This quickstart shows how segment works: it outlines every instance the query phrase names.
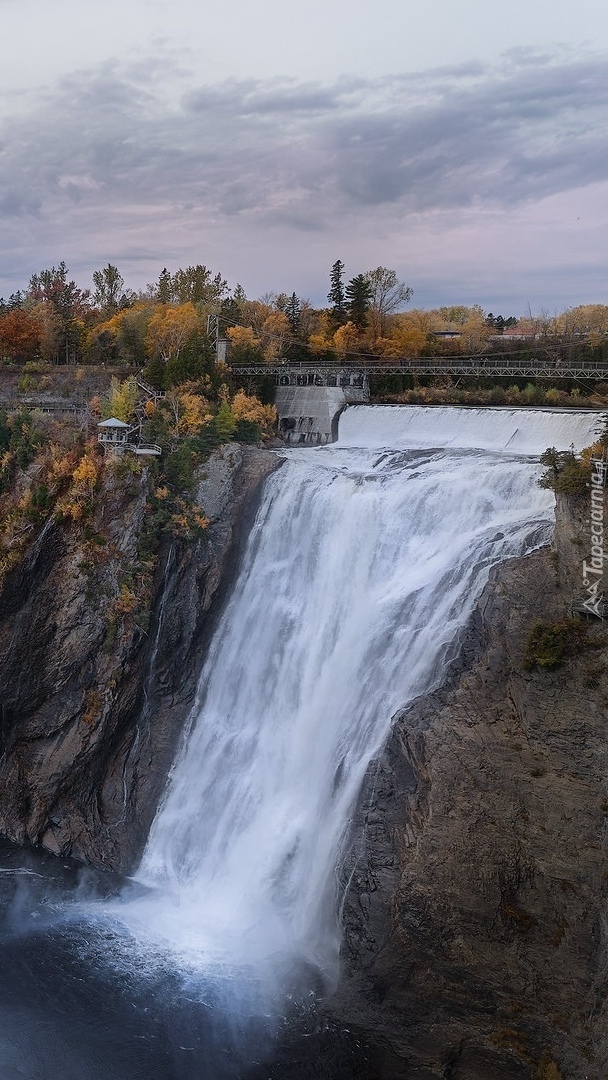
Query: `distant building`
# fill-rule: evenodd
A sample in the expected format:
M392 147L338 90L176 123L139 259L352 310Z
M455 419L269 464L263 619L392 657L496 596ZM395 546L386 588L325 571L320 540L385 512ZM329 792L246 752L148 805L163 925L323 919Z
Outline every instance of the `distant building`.
M510 326L505 328L501 336L502 340L535 340L540 337L538 331L534 326L520 322L515 326Z

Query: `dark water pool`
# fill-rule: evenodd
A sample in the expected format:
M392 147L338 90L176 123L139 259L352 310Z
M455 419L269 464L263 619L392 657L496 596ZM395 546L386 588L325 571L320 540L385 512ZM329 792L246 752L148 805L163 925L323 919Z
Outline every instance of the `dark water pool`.
M109 922L86 912L91 900L118 895L122 882L59 860L4 844L0 846L0 1080L244 1080L370 1079L375 1073L367 1051L357 1037L325 1020L311 980L293 972L293 986L278 1010L269 1012L253 971L239 980L210 978L178 970L166 958L152 964L128 935Z

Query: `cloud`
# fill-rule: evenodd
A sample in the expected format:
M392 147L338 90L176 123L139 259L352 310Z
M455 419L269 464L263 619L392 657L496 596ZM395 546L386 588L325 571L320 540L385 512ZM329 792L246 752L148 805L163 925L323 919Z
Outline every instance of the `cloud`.
M506 213L608 179L604 129L608 92L608 59L604 56L512 50L498 67L489 68L477 62L406 75L372 79L344 75L329 85L286 78L231 80L211 85L190 86L176 99L175 86L185 75L164 56L128 69L114 61L64 78L28 107L0 122L0 203L6 252L14 263L29 261L28 275L54 243L64 242L86 262L101 236L111 237L119 250L101 253L98 260L132 258L174 232L176 252L183 236L213 236L220 246L223 227L233 239L235 224L267 249L268 230L288 230L305 238L333 230L358 228L369 236L378 222L380 231L440 215Z

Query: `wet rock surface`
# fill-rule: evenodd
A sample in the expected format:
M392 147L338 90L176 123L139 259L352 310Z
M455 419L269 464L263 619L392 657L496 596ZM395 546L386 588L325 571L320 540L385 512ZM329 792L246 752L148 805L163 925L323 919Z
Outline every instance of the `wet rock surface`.
M385 753L370 770L356 818L352 853L343 872L349 881L344 912L343 976L332 1006L333 1015L373 1036L383 1078L449 1077L453 1080L596 1078L608 1075L607 961L605 919L608 885L606 850L608 751L608 635L599 620L589 622L587 647L554 670L526 669L523 649L531 626L536 619L567 617L585 549L584 508L567 500L559 508L554 548L508 564L493 572L447 685L397 716Z
M92 527L103 533L106 546L83 545L81 532L51 519L32 544L21 564L6 578L0 599L0 684L3 688L0 731L0 832L11 839L116 870L129 871L140 855L195 693L197 678L210 629L239 557L240 538L252 515L261 479L280 464L280 456L232 444L216 452L202 471L196 498L211 522L199 540L164 539L155 573L151 598L141 618L129 609L138 599L138 545L149 514L147 473L130 481L130 491L108 475ZM125 566L130 567L129 590L121 595L120 586Z

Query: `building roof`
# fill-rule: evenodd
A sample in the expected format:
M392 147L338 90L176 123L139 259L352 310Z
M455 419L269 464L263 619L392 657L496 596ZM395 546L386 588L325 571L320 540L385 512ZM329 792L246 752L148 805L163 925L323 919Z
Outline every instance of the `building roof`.
M117 418L112 417L97 424L98 427L107 428L122 428L126 429L130 426Z

